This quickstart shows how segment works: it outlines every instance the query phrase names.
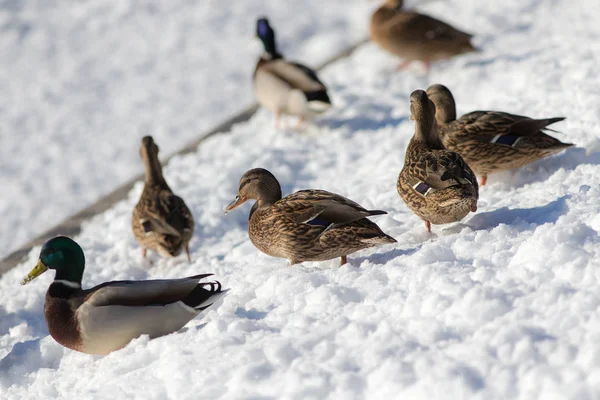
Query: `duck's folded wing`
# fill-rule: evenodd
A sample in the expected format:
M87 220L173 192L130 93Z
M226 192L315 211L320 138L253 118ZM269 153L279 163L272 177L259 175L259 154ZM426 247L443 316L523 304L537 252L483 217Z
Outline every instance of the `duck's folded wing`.
M465 133L470 137L475 138L479 138L484 140L497 135L504 135L509 134L513 125L517 122L528 118L520 116L506 113L489 111L476 111L464 115L459 120Z
M139 223L141 224L145 233L155 232L161 234L165 234L180 237L182 232L186 229L191 229L193 226L193 218L190 211L181 198L168 191L164 191L155 199L149 201L143 209Z
M430 187L437 190L444 189L456 185L462 185L469 184L477 186L477 182L474 174L459 154L451 151L440 151L432 154L428 154L425 158L425 165L426 176L423 181Z
M428 40L444 42L459 40L469 40L473 35L463 32L444 22L423 14L408 12L403 12L386 22L385 28L389 30L391 34L406 37L410 32L410 38L416 40Z
M319 84L323 86L323 89L325 86L320 80L316 74L316 72L312 69L302 64L295 62L289 62L289 64L290 64L299 70L302 71L303 74L314 82Z
M297 200L314 202L327 200L332 201L352 207L360 210L367 211L361 205L345 197L328 191L316 189L310 189L306 190L301 190L294 193L288 196L286 196L284 200L289 201Z
M118 281L108 282L97 286L87 291L85 303L96 307L116 305L129 306L167 305L182 300L192 292L196 287L201 279L211 276L213 274L203 274L190 277L178 279L135 281Z
M566 118L561 117L542 119L534 119L524 116L501 112L487 111L475 111L467 114L461 117L459 121L466 135L479 141L507 145L512 145L519 139L537 134L551 124L564 120Z
M512 125L510 130L510 134L517 136L530 136L538 133L547 127L547 126L565 119L564 117L558 117L542 119L533 119L525 117Z
M309 223L317 219L325 222L328 224L335 224L355 221L371 215L375 215L384 214L385 212L377 210L367 210L355 202L342 196L329 192L321 190L304 190L295 193L285 198L283 204L291 210L290 216L297 223Z
M289 85L292 89L298 89L304 92L311 92L323 90L326 88L317 77L315 72L309 68L297 63L293 63L282 60L276 60L266 65L264 70L271 73Z
M191 212L182 198L172 193L165 194L164 207L163 213L167 215L166 220L169 226L177 232L182 232L188 229L193 229L194 222Z

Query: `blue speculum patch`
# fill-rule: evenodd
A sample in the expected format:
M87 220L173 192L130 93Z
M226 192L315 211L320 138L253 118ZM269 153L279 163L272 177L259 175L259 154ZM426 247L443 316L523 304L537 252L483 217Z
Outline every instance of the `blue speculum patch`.
M416 191L424 195L426 194L430 187L426 184L422 182L419 182L415 188Z
M493 139L492 143L496 143L511 146L516 143L516 141L520 138L516 136L507 135L503 135L505 136L500 136Z
M316 218L315 219L308 221L307 224L315 226L321 226L326 227L330 225L330 222L327 221L322 219Z
M151 223L148 221L146 221L142 223L143 228L145 233L147 233L151 231Z

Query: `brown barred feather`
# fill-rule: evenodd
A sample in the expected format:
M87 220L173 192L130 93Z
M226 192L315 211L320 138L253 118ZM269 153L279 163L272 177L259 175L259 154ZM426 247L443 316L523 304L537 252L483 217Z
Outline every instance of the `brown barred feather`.
M145 185L141 197L133 211L132 218L132 230L136 239L143 249L151 249L164 256L171 257L179 255L188 244L193 234L194 228L194 220L191 212L183 200L172 192L164 179L158 156L158 148L154 143L151 137L147 136L142 141L142 146L140 150L146 169Z
M238 193L239 198L257 200L250 213L248 229L250 240L262 252L269 255L288 259L292 265L305 261L322 261L345 256L360 250L380 244L397 242L385 233L376 225L365 217L386 213L380 210L368 210L356 203L342 196L322 190L302 190L282 198L279 183L269 171L259 168L246 172L240 181Z
M370 35L372 40L385 50L406 60L415 60L427 62L445 59L468 52L477 51L471 43L472 35L461 31L442 21L419 13L402 9L402 0L388 0L374 12L371 18L370 25Z
M475 175L459 154L440 147L435 120L435 107L424 92L419 90L411 93L411 113L416 122L415 135L411 140L406 151L404 166L398 177L397 189L401 197L413 212L427 222L434 224L442 224L458 221L465 217L469 212L476 210L478 197L478 185ZM424 192L419 192L418 187L421 182Z
M442 142L447 148L460 154L477 175L486 176L491 173L521 167L535 161L557 153L574 145L570 143L564 143L544 132L548 125L565 120L561 117L542 119L533 119L529 117L494 111L474 111L456 119L455 103L451 93L447 88L441 85L432 85L427 92L430 98L436 105L436 117ZM497 136L510 138L514 142L510 144L493 143Z

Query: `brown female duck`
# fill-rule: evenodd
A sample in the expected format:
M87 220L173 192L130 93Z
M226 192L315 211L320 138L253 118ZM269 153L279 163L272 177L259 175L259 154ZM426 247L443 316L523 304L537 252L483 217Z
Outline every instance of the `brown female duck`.
M332 107L325 85L318 78L315 71L299 63L286 61L277 50L274 31L266 18L262 18L257 21L257 35L263 43L265 51L260 58L255 68L253 80L257 101L262 105L276 114L275 125L278 126L280 115L285 114L300 117L299 126L306 119L310 119Z
M431 232L431 224L443 224L458 221L465 217L470 211L477 211L478 186L475 176L461 156L454 152L445 149L438 136L435 118L435 106L428 98L426 93L421 90L415 90L410 97L411 120L415 120L415 132L406 151L404 166L398 178L397 189L401 197L412 211L424 220L428 231Z
M90 354L106 354L124 347L133 339L145 334L153 338L169 334L178 330L225 295L228 290L222 290L220 282L200 282L211 274L199 275L178 279L135 281L118 281L106 282L89 289L82 289L81 283L85 266L85 259L83 251L77 243L68 237L60 236L47 241L42 247L37 265L22 282L23 286L51 268L56 271L55 278L47 290L44 306L44 313L49 333L57 342L70 349Z
M472 35L463 32L437 19L412 11L402 10L403 0L386 0L384 4L374 12L371 18L370 29L370 35L372 40L385 50L406 60L399 67L404 68L412 61L421 61L425 63L428 71L431 62L450 58L454 56L469 52L476 51L475 47L471 44Z
M193 216L183 200L174 194L164 179L160 162L158 158L159 149L151 136L147 136L142 139L140 154L145 166L145 177L144 188L139 201L133 210L132 219L132 230L135 237L142 249L142 254L145 258L147 249L151 249L166 257L174 257L179 255L184 248L190 262L190 257L188 244L193 234L194 226Z
M564 120L564 117L558 117L542 119L532 119L528 117L501 112L491 111L476 111L468 113L457 119L455 101L449 89L442 85L436 84L427 88L427 94L436 106L436 117L442 142L448 149L458 152L481 179L481 186L485 185L488 174L509 169L518 168L535 161L559 152L574 145L570 143L564 143L543 132L547 126L556 122Z
M260 251L271 256L285 258L293 265L305 261L322 261L341 257L341 266L347 262L346 256L359 250L385 243L393 243L397 241L381 231L377 225L365 217L386 214L385 210L367 210L356 203L342 196L322 190L302 190L282 198L281 187L276 178L267 170L260 168L248 170L240 179L237 198L225 208L225 212L229 212L249 199L257 200L250 212L248 228L250 240Z

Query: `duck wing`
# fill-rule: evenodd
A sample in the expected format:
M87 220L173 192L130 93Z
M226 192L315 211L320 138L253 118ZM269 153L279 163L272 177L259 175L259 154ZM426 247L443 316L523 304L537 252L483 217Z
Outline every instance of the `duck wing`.
M385 29L392 35L404 37L410 34L410 39L413 40L446 42L463 41L468 42L472 37L472 35L461 31L442 21L426 15L414 12L401 12L383 24Z
M212 282L204 282L200 283L201 280L213 274L202 274L178 279L154 280L132 281L113 281L104 283L90 289L83 291L85 298L84 302L90 305L98 307L111 306L136 306L165 305L180 301L184 301L197 287L211 287Z
M339 195L323 190L303 190L292 194L279 201L276 206L296 222L302 224L315 224L328 226L334 224L353 222L372 215L377 215L386 214L386 211L376 210L368 210L351 200Z
M282 59L279 59L266 63L262 69L267 72L271 73L294 89L298 89L304 92L312 92L325 90L325 87L317 77L315 72L309 68L301 64L286 61Z
M80 338L80 351L92 354L105 354L123 347L133 339L145 334L152 338L162 336L177 331L202 311L224 296L227 291L222 289L218 282L198 282L211 274L204 274L181 279L141 281L117 281L105 283L85 291L87 295L84 302L76 311L77 331Z
M469 184L478 187L475 175L470 168L459 154L448 150L437 150L424 153L420 156L418 160L414 160L409 167L409 174L414 182L409 183L418 191L426 191L430 189L440 190L460 184L465 185Z
M506 145L514 145L519 138L529 137L539 134L551 124L564 120L564 117L559 117L540 119L534 119L524 116L502 112L488 111L476 111L462 116L459 121L466 135L482 142L489 142Z
M188 207L182 199L169 191L163 190L155 196L143 196L137 207L139 214L139 221L145 233L153 232L181 237L184 231L193 229L193 217Z

